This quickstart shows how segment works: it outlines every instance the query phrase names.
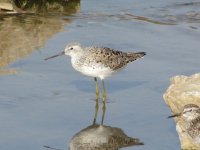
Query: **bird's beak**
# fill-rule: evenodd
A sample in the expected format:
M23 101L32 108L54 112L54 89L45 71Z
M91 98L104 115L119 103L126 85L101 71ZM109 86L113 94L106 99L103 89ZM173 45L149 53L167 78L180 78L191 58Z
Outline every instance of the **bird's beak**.
M178 114L174 114L170 116L167 117L170 118L178 117L182 114L180 113L176 113Z
M47 60L55 57L60 56L65 54L63 50L62 52L59 53L50 57L45 58L44 60Z

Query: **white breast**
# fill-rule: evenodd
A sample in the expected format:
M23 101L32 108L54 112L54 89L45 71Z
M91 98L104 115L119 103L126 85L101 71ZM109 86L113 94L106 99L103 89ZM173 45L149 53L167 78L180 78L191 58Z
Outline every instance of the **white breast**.
M98 63L91 63L90 65L86 64L80 64L76 59L72 58L71 61L73 68L78 71L85 75L93 77L99 77L101 80L107 77L112 75L114 72L113 70L108 67L106 67L102 64L100 63L96 64Z

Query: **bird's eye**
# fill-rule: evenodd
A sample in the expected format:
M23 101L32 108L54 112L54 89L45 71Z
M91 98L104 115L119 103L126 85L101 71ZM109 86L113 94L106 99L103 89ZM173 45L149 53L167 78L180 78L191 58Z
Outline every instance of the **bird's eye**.
M71 47L70 50L73 50L73 47Z

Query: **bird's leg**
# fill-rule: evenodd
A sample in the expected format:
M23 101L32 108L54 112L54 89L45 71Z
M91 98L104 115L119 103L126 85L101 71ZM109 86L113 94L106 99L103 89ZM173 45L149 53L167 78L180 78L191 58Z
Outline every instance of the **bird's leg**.
M104 80L102 80L103 92L103 101L107 100L106 99L106 91L105 87Z
M97 78L95 76L94 80L96 84L96 101L98 98L99 94L99 90Z
M95 114L93 122L93 126L94 125L96 124L96 121L98 113L99 106L98 101L98 97L96 100L95 110Z
M106 107L106 101L103 101L102 110L102 116L101 125L103 125L105 115Z

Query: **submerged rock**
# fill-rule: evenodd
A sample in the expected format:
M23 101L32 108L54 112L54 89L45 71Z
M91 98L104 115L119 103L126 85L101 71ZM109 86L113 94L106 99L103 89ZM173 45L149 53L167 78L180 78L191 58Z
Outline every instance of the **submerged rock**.
M176 76L172 78L171 79L171 83L169 87L163 97L166 103L170 108L174 115L175 114L182 112L183 109L185 105L190 104L195 104L199 106L200 106L200 72L199 74L195 74L191 76ZM178 132L181 145L182 149L200 149L200 144L198 143L186 132L187 130L186 122L182 119L178 117L175 117L176 127L176 128Z

